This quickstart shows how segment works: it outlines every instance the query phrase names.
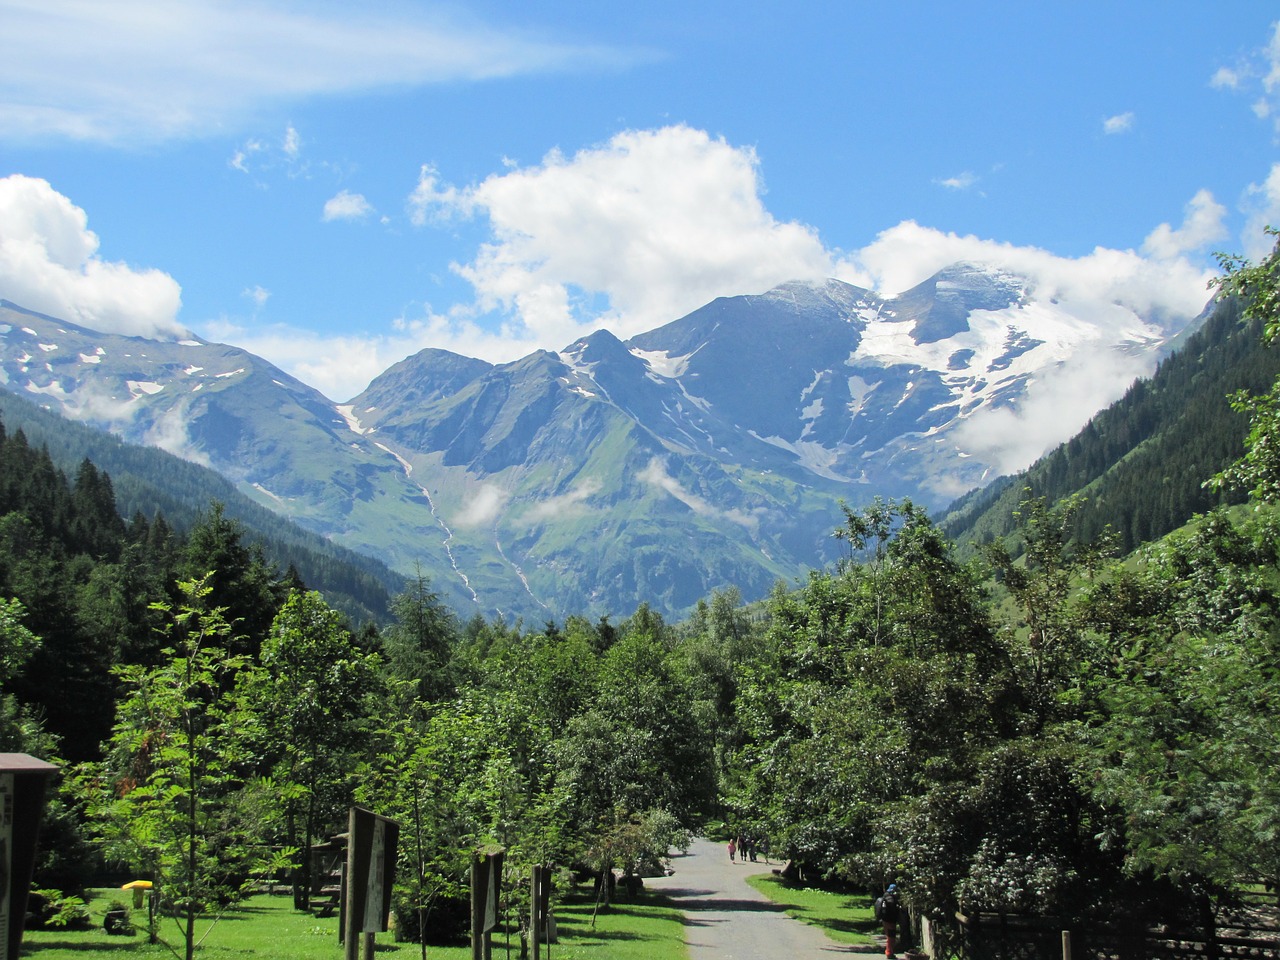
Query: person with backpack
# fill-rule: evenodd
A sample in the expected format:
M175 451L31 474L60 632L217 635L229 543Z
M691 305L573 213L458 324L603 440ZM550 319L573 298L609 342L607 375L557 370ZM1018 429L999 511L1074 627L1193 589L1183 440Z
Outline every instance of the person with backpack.
M894 957L896 949L897 928L900 910L896 884L891 883L883 895L874 901L874 910L875 918L881 920L886 942L885 957Z

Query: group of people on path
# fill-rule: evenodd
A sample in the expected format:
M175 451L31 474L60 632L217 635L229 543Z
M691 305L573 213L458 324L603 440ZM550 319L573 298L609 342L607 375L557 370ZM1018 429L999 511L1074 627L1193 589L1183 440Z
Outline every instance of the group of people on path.
M730 838L727 845L728 852L731 862L740 857L741 862L757 862L757 852L762 852L768 863L768 844L760 843L748 835L740 834Z

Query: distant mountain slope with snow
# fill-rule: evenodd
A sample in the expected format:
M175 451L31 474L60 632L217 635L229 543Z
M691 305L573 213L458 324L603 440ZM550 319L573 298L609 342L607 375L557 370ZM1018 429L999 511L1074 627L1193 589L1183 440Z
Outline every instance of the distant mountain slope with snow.
M714 589L733 584L750 598L832 560L841 498L854 506L876 496L909 496L930 507L1025 463L1122 393L1135 376L1152 370L1166 343L1194 318L1147 318L1120 303L1069 302L1043 297L1023 278L974 264L955 264L902 295L889 299L841 282L786 284L760 295L723 298L625 343L604 330L565 346L497 365L428 348L377 377L363 394L342 407L245 351L201 341L163 342L100 334L5 304L0 309L3 384L69 416L214 466L261 502L332 538L411 574L420 567L458 611L555 619L574 613L628 615L640 601L676 616Z

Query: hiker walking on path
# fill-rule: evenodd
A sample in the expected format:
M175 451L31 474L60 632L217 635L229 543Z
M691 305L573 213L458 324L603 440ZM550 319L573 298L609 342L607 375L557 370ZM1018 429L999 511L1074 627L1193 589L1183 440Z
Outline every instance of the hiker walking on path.
M885 894L874 901L874 910L876 918L881 920L886 942L885 957L895 956L897 931L900 908L898 900L896 884L891 883L887 888Z

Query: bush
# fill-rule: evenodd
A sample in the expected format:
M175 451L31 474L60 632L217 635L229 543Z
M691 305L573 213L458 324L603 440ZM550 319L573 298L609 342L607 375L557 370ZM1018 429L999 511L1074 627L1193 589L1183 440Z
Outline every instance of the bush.
M436 897L426 915L425 943L434 946L446 946L464 944L469 940L471 928L470 899ZM397 942L423 942L423 936L419 929L418 912L408 903L407 899L398 896L393 899L392 908L395 926L395 938Z
M73 896L64 896L61 891L54 889L39 889L30 892L24 928L35 930L54 928L72 930L84 930L91 926L90 914L86 904L81 898Z
M136 930L132 922L130 908L119 900L113 900L108 905L104 915L103 928L109 934L131 936L135 934Z

